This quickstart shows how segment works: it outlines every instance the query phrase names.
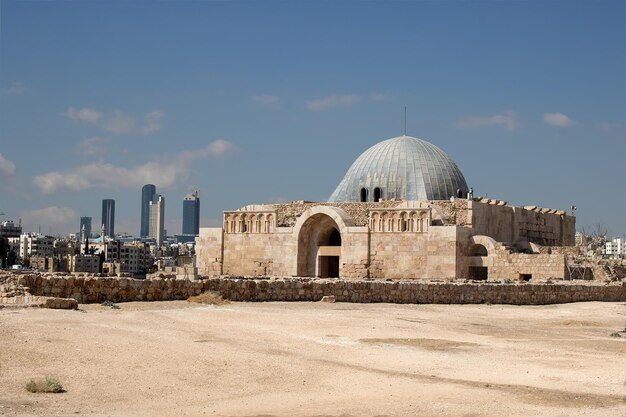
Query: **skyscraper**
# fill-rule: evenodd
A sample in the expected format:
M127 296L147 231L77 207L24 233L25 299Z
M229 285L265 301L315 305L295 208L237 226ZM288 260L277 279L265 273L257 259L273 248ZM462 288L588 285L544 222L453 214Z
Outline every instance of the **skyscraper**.
M105 236L114 237L114 232L115 210L115 200L111 199L104 199L102 202L102 225L104 225L104 230Z
M145 237L149 236L150 212L149 206L154 197L156 193L156 189L155 185L151 184L147 184L142 187L141 212L140 237Z
M198 192L196 191L192 193L185 196L183 202L183 210L182 233L184 235L199 235L199 224L200 204L200 200L198 196Z
M92 217L80 217L79 237L78 242L82 243L85 237L88 238L91 236L92 221ZM83 237L83 226L85 231Z
M155 239L158 245L162 245L164 238L164 200L163 196L156 194L153 198L153 200L149 202L149 236Z

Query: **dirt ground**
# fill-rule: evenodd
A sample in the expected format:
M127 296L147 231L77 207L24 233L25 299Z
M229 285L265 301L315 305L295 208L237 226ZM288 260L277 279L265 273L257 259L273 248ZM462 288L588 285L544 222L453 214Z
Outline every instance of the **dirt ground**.
M200 305L183 302L121 303L119 311L99 305L80 305L80 311L33 309L0 309L0 415L39 416L57 415L122 416L495 416L626 416L626 333L619 338L609 336L626 325L625 303L582 303L546 306L466 305L417 305L318 303L235 303L219 306ZM61 394L31 394L23 388L29 378L56 377L67 391Z

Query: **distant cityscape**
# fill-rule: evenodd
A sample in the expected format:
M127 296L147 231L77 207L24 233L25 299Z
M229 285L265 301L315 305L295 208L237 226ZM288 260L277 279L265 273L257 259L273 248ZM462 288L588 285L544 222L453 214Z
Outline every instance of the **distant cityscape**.
M77 221L78 231L63 237L48 236L39 232L23 232L21 221L6 220L0 223L0 267L21 269L26 268L51 272L74 272L116 274L124 273L134 277L141 278L152 272L167 270L174 271L176 267L193 265L195 238L199 235L200 201L197 190L186 195L183 200L182 229L180 234L169 236L165 227L165 196L158 194L155 184L145 184L141 190L140 223L138 227L138 236L115 233L115 199L103 199L100 223L94 223L93 218L88 216L81 216Z

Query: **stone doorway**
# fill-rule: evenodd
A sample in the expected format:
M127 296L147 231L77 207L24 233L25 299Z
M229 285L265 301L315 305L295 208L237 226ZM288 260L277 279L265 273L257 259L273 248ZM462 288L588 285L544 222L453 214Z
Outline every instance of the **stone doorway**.
M321 213L317 213L308 218L304 223L300 229L298 237L298 254L297 275L305 277L340 277L341 240L341 235L339 231L339 227L333 218L326 214Z
M469 269L469 278L473 280L485 280L485 282L488 278L488 267L478 266L470 266Z
M319 256L319 265L318 269L320 278L339 278L339 256Z

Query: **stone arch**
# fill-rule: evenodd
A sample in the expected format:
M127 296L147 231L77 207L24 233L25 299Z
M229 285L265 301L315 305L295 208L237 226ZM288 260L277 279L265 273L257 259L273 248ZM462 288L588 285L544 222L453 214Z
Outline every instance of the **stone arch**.
M297 238L296 272L298 276L323 276L329 274L339 276L339 264L342 238L347 231L347 228L354 225L353 220L344 210L335 207L321 206L316 206L307 210L299 217L294 228L294 233ZM320 251L330 247L334 248L330 257ZM328 272L331 268L323 262L332 262L333 273Z
M373 212L371 215L370 227L371 231L372 232L377 232L378 230L378 224L379 216L378 212Z
M496 246L497 242L492 238L488 236L480 235L475 235L470 238L469 241L470 244L468 249L469 251L468 255L472 256L473 251L479 249L481 245L486 251L487 255L482 256L495 256Z

